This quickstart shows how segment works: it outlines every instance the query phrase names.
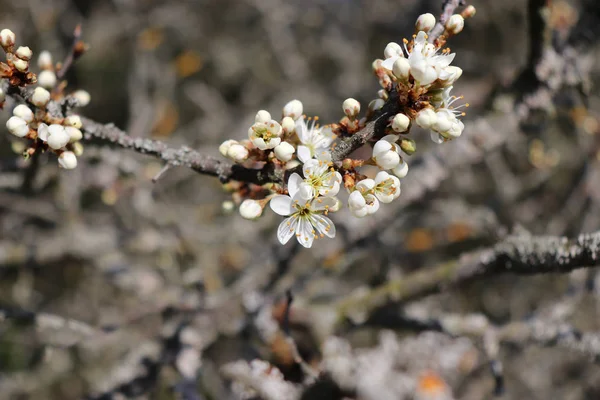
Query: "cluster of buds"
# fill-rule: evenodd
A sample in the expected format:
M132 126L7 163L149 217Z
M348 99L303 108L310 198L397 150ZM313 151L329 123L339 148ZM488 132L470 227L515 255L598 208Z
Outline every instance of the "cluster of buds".
M64 91L65 83L58 82L57 75L57 66L53 63L51 54L47 51L43 51L38 55L37 64L41 71L37 76L28 70L34 53L27 47L22 46L14 50L15 45L15 34L6 28L0 32L0 43L6 54L7 63L0 63L2 77L7 79L10 86L23 86L37 82L38 86L33 91L26 104L20 104L16 106L6 124L8 131L15 136L29 141L29 145L24 152L24 156L30 156L39 151L50 151L58 155L58 163L61 168L72 169L77 166L77 157L83 153L83 147L80 141L83 137L81 118L77 115L70 115L65 118L58 118L50 114L46 108L51 100L58 101L64 97ZM90 96L87 92L80 90L70 95L75 99L78 106L86 106L90 100ZM0 87L0 106L4 105L5 95Z
M450 65L455 56L445 45L447 38L462 31L465 18L474 15L475 9L470 5L462 13L451 16L446 23L444 33L433 40L429 40L428 34L436 25L436 18L430 14L421 14L416 23L416 31L411 40L403 40L403 46L393 42L388 44L384 51L385 58L373 61L373 68L381 86L377 99L370 102L364 116L360 116L361 104L351 97L343 102L342 109L345 115L337 123L321 126L317 123L318 118L307 118L303 113L303 104L295 99L284 106L281 119L274 119L269 112L262 110L256 114L255 121L248 131L248 139L243 141L227 140L220 147L221 154L246 167L255 168L271 163L274 170L284 172L279 175L288 177L286 182L263 185L232 183L227 184L234 193L242 216L253 220L261 216L267 203L275 213L285 217L277 231L278 240L284 245L294 236L303 247L311 247L315 239L322 237L335 237L336 229L328 214L339 210L343 204L338 198L342 185L348 194L347 206L353 216L360 218L373 214L379 210L381 203L390 203L401 194L401 179L408 174L408 164L404 157L412 155L416 150L415 141L408 137L413 123L430 131L432 140L437 144L457 138L462 134L464 126L459 117L464 115L460 108L453 105L460 97L451 96L450 91L463 72L460 68ZM368 122L383 115L388 118L384 134L377 134L367 145L371 148L370 158L337 160L331 155L335 153L336 140L349 138L364 128ZM384 114L380 109L390 102L396 102L390 109L398 110L394 115ZM364 166L374 166L380 169L378 173L368 176Z

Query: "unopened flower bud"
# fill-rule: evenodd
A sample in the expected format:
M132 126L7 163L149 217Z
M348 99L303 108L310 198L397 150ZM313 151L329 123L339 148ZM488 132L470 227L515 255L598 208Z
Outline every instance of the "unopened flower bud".
M69 136L69 142L72 143L76 142L82 139L83 135L80 129L70 126L64 127L66 132Z
M296 120L302 116L303 114L303 105L301 101L295 99L289 102L284 106L283 111L283 116L286 117L290 117Z
M91 99L91 95L87 91L83 90L77 90L71 95L77 100L79 108L80 107L84 107L88 105L90 103Z
M64 121L64 125L69 126L71 126L80 129L82 128L82 123L81 119L79 115L71 115L67 117L66 117Z
M37 64L38 62L38 67L43 70L50 70L54 67L53 66L52 56L50 52L46 50L44 50L38 55Z
M440 74L439 80L443 85L447 87L452 85L461 77L463 72L461 68L454 66L449 66L444 68Z
M7 48L14 45L15 43L16 37L14 33L9 29L4 29L0 31L0 44L2 47Z
M233 143L229 148L227 154L227 156L236 162L241 162L245 161L248 157L249 153L247 149L242 145L238 143Z
M421 14L418 18L415 26L417 31L422 31L427 32L431 30L435 26L436 22L436 20L434 16L430 13L424 13L426 14Z
M293 118L289 117L284 117L281 124L283 130L287 135L295 130L295 122Z
M77 158L75 154L73 152L69 151L63 151L58 158L58 162L60 167L66 169L73 169L77 167Z
M55 150L60 149L69 143L70 138L64 127L61 125L55 124L51 124L48 128L48 132L47 143L49 147Z
M38 138L45 142L47 141L49 133L48 129L48 125L44 123L40 123L38 127L37 132Z
M436 114L434 110L430 108L425 108L417 113L415 120L416 124L425 129L429 129L437 120Z
M38 75L38 84L42 87L46 88L47 89L51 89L56 85L57 79L56 75L53 71L49 70L42 70Z
M28 134L29 130L28 123L23 119L17 116L11 116L6 123L7 128L10 133L18 137L24 137Z
M19 104L21 105L16 106L13 111L13 115L19 117L28 123L34 120L34 114L32 110L27 106L23 104Z
M268 111L264 110L259 110L256 115L255 118L255 122L259 122L266 123L270 121L271 119L271 115Z
M404 58L399 58L394 62L392 71L395 76L399 79L404 81L408 80L408 79L410 72L410 65L408 60Z
M291 160L293 155L295 151L295 149L292 145L287 142L283 141L285 142L282 142L274 148L274 153L277 159L283 162L286 162Z
M15 68L19 71L21 72L25 72L28 70L29 66L29 62L25 60L18 58L13 62Z
M385 102L384 100L380 99L375 99L371 101L368 106L368 110L371 112L381 109L384 106Z
M388 91L384 89L379 89L377 93L378 97L383 100L386 101L389 99L389 95Z
M451 33L453 34L457 34L461 32L463 30L464 26L464 18L459 14L453 14L449 19L446 25L446 30Z
M404 132L408 129L410 122L410 120L405 114L399 113L398 114L397 113L392 121L392 129L396 132L400 133Z
M470 18L476 15L476 8L472 5L470 5L466 7L461 14L464 18Z
M228 155L229 148L234 144L238 144L239 143L235 140L230 139L225 141L219 146L219 152L225 157L229 156Z
M350 118L355 118L360 112L360 103L356 100L352 98L347 98L343 103L342 107L345 114Z
M244 218L252 220L257 218L261 216L263 209L261 205L258 201L250 199L245 199L241 204L239 208L240 215Z
M384 50L384 55L387 60L387 58L396 57L403 57L404 55L401 46L397 43L393 42L389 42L386 46Z
M78 157L82 155L84 150L84 146L80 143L82 142L76 142L72 144L74 154Z
M42 87L37 87L34 91L31 98L31 101L34 105L38 107L43 108L47 105L50 100L50 92Z
M29 47L25 46L20 46L16 51L15 53L18 58L28 61L30 60L33 54L32 50Z
M402 139L400 143L400 147L406 154L411 155L416 151L416 144L414 140L410 139Z

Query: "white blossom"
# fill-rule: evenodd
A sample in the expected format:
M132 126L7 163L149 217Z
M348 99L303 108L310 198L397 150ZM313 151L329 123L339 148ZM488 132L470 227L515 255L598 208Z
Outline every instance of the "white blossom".
M68 126L64 128L66 132L69 136L69 142L72 143L76 142L82 139L83 137L81 130L72 126Z
M337 199L330 197L320 197L315 199L309 200L304 199L299 196L299 192L294 192L294 187L288 184L288 191L291 195L277 195L271 199L270 204L271 209L277 214L289 217L282 221L278 228L277 236L280 243L285 244L295 235L299 243L308 249L312 246L314 239L326 236L331 238L335 237L336 231L333 222L323 214L327 214L329 210L337 204Z
M65 169L72 169L76 168L77 164L77 159L74 153L70 151L64 151L59 155L58 160L59 166Z
M286 162L291 160L295 152L295 148L290 144L286 141L282 142L274 148L274 153L276 158L282 162Z
M424 13L426 14L421 14L418 18L415 25L417 31L422 31L427 32L431 30L435 26L436 22L436 20L433 14L429 13Z
M38 75L38 84L42 87L47 89L51 89L55 86L57 82L57 78L55 73L53 71L49 70L42 70Z
M18 58L17 59L13 61L13 64L16 69L21 72L25 72L28 70L29 66L29 62L25 60Z
M427 42L427 36L425 32L420 31L414 40L414 44L408 58L409 61L411 74L420 85L425 86L431 84L439 77L441 70L449 66L455 57L455 53L449 54L437 54L438 49L432 44Z
M293 173L288 182L288 191L298 192L301 198L306 199L311 199L319 196L332 197L338 194L342 180L341 174L333 169L329 162L322 161L314 159L311 159L303 164L303 170L304 180L297 173Z
M265 123L269 122L272 118L271 119L271 115L268 111L264 110L259 110L256 115L255 118L255 123L259 123L260 122Z
M395 76L399 79L405 81L409 78L410 72L410 65L409 61L405 58L399 58L393 63L392 67L392 71Z
M368 110L372 112L376 111L380 109L385 105L385 101L383 99L379 98L371 101L368 105Z
M6 123L7 128L10 133L18 137L25 137L29 133L29 129L27 121L17 116L11 116Z
M27 105L21 104L15 107L13 111L13 115L18 117L22 119L28 123L33 121L34 117L34 113L33 112Z
M402 158L400 162L392 171L392 172L395 176L399 178L403 178L407 175L408 171L408 164Z
M225 141L219 146L219 151L224 157L228 157L228 151L230 147L234 144L238 144L238 141L231 139L229 139Z
M249 153L248 149L244 146L236 142L230 145L227 151L227 157L228 157L236 162L241 162L245 161L248 157Z
M77 100L79 108L80 107L84 107L88 105L90 103L91 99L91 95L87 91L83 90L77 90L71 95Z
M453 14L448 20L446 24L446 28L449 32L453 34L457 34L459 33L463 30L464 26L464 18L459 14Z
M21 59L28 61L30 60L33 54L32 50L29 47L25 46L21 46L19 47L18 47L15 53L16 56Z
M335 138L335 136L329 126L320 127L316 125L316 119L311 120L307 123L303 118L299 118L296 122L296 133L299 139L302 144L297 147L297 155L299 160L304 163L313 158L325 161L331 161L331 156L330 147Z
M38 67L43 70L48 70L52 68L53 66L52 56L50 52L46 50L44 50L39 53L37 61ZM38 76L38 81L39 79L39 74Z
M343 111L348 117L353 118L357 116L360 112L360 108L361 108L360 104L356 99L352 98L348 98L343 102L342 107Z
M42 108L44 108L50 100L50 94L47 90L40 86L34 90L34 91L31 98L31 102L36 106Z
M248 131L249 138L256 147L261 150L274 149L281 141L280 135L281 136L283 131L281 126L277 121L273 120L266 122L262 122L262 118L261 121L256 122Z
M384 170L391 169L397 166L400 161L400 147L395 143L398 139L398 135L387 135L377 142L373 148L373 159L378 166Z
M48 132L47 141L48 146L53 149L56 150L60 149L69 143L70 137L62 125L55 124L51 124L48 128Z
M64 121L64 125L69 126L71 126L80 129L82 128L82 123L81 119L79 115L71 115L67 117L66 117Z
M283 108L282 112L284 117L290 117L295 120L298 120L303 114L303 105L301 101L295 99L287 103Z
M376 185L374 179L366 179L359 181L355 186L355 190L350 195L348 201L348 206L351 213L356 217L361 218L375 213L379 208L379 201L372 191Z
M375 185L373 189L373 193L380 202L385 203L389 203L400 196L400 185L401 187L400 181L397 177L390 174L384 171L380 171L376 176L374 180Z
M429 129L433 125L434 125L437 119L437 116L434 110L430 108L425 108L417 113L415 120L416 124L425 129Z
M283 131L287 134L294 132L296 124L295 120L293 118L289 117L284 117L281 124Z
M241 216L246 219L255 219L261 216L263 209L261 205L258 201L251 199L246 199L240 204L239 211Z
M15 34L9 29L2 29L0 32L0 45L5 48L14 45L16 38Z
M48 126L48 125L44 123L40 123L38 127L37 132L38 138L45 142L47 141L49 133Z
M392 121L392 122L391 126L394 131L400 133L404 132L408 129L410 122L410 120L405 114L399 113L397 114L396 114Z

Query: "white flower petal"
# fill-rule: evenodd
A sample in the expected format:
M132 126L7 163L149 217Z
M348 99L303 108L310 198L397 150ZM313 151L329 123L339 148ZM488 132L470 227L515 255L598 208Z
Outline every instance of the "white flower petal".
M381 64L381 66L386 69L391 71L396 60L400 58L399 56L396 56L385 59Z
M288 191L289 195L291 198L295 197L295 196L299 189L299 187L303 180L301 176L296 173L294 173L289 177L288 182Z
M312 200L310 207L312 211L323 211L331 209L334 209L337 205L338 201L337 198L333 197L319 197L319 198Z
M311 223L316 229L319 234L326 236L330 238L334 238L336 234L335 226L332 221L328 218L324 216L320 215L311 215Z
M286 244L295 234L296 229L298 221L297 217L293 216L285 219L281 222L278 228L277 235L278 239L281 244Z
M299 218L298 224L296 230L296 236L299 243L306 248L310 248L314 240L315 234L314 229L310 222L305 218Z
M312 157L310 149L308 147L301 145L299 145L297 149L297 155L299 160L303 163L309 161Z
M270 201L270 206L273 211L278 214L283 216L287 216L292 214L294 210L292 203L292 198L288 196L282 195L275 195Z

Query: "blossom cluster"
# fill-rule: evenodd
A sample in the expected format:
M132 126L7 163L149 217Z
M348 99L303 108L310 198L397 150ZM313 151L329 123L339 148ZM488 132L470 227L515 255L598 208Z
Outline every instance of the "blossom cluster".
M57 101L64 97L64 87L57 78L57 68L52 59L52 55L47 51L42 51L37 58L37 65L41 71L37 75L30 71L30 66L33 56L32 50L26 46L15 47L16 35L8 29L2 29L0 33L0 44L6 55L6 63L0 63L0 78L7 79L10 86L19 87L32 84L38 84L25 103L16 105L12 111L12 115L6 123L7 131L18 138L23 138L29 141L29 146L23 153L27 156L31 156L37 151L50 151L58 155L58 165L65 169L74 169L77 165L77 157L83 153L83 147L80 142L83 136L82 131L82 120L77 114L70 115L65 118L57 118L47 111L47 107L52 100ZM75 99L78 106L86 106L91 99L87 92L81 90L74 92L71 96ZM0 109L5 106L5 93L0 85Z
M427 34L437 25L433 14L423 14L417 20L415 33L410 41L405 39L402 46L392 41L385 47L384 58L373 61L373 69L382 87L377 98L369 103L365 116L360 116L361 104L351 97L343 102L342 109L345 115L339 122L322 126L318 124L318 118L308 118L303 113L303 104L298 100L291 101L284 106L281 119L275 118L267 111L261 110L256 114L254 124L248 129L248 140L227 140L219 148L222 155L249 168L257 168L269 163L285 177L284 181L267 185L238 184L229 186L237 195L241 215L250 220L261 216L267 203L275 213L285 217L277 231L278 240L284 245L294 236L303 247L311 247L315 239L323 237L333 238L337 230L328 215L341 209L342 203L338 197L343 186L348 195L347 206L352 216L360 218L376 213L382 204L390 203L399 197L401 192L401 179L408 174L408 161L404 158L416 152L416 142L407 136L414 124L429 131L433 141L438 144L460 137L464 129L462 106L455 106L456 101L462 98L451 95L452 88L462 74L462 69L451 64L456 55L444 47L446 39L461 32L464 26L464 18L474 15L475 9L470 5L462 13L451 16L445 24L443 35L430 39ZM350 140L370 122L382 116L388 118L385 132L376 134L366 145L371 149L370 158L353 159L349 154L336 155L335 147L338 141ZM369 174L365 166L377 167L380 171ZM391 114L383 109L386 105L395 111Z

